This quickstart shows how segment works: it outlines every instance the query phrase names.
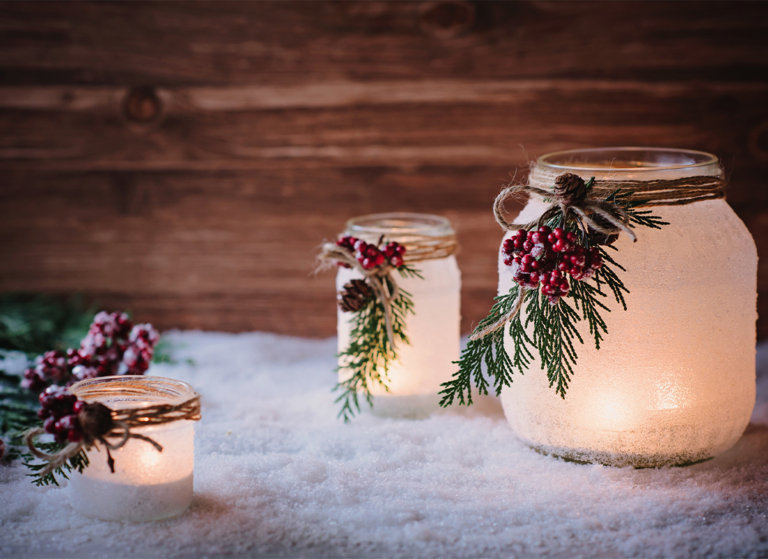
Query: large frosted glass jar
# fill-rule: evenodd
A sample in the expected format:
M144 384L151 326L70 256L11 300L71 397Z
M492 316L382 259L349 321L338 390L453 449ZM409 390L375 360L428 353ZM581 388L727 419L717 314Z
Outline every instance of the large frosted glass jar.
M439 393L441 384L450 380L456 369L452 362L460 357L460 295L461 279L455 256L451 256L408 263L421 272L424 279L402 277L396 272L392 273L399 286L413 296L415 314L407 316L406 329L410 344L397 344L397 359L389 367L387 384L389 391L376 382L371 383L370 390L374 398L373 413L386 416L421 417L439 409ZM376 244L382 236L388 241L394 241L409 247L430 238L440 239L455 235L448 219L439 216L413 213L391 213L364 216L349 220L345 234ZM343 351L349 344L352 314L338 310L338 352ZM353 269L339 268L336 280L337 291L341 291L348 280L363 277ZM339 382L347 379L352 375L348 369L339 368Z
M71 473L68 489L70 504L77 511L87 516L104 520L125 520L139 522L162 519L177 515L188 508L193 497L194 433L194 421L180 420L164 424L130 430L151 439L162 446L162 453L146 441L132 438L121 448L111 451L115 472L110 471L105 450L99 442L87 451L90 463L81 474ZM177 405L194 396L194 390L186 383L172 379L144 376L114 376L90 379L73 385L70 391L80 399L90 403L99 402L114 410L141 408L161 404Z
M626 297L628 308L626 312L611 298L604 299L612 312L603 312L609 331L599 351L589 341L590 336L582 320L580 333L587 343L576 345L579 360L564 400L554 392L536 361L525 375L515 375L513 385L500 396L508 422L520 438L538 450L577 460L616 465L652 466L691 463L712 457L730 448L739 439L750 418L755 400L756 247L747 228L723 199L696 202L688 205L653 207L653 211L670 224L659 230L638 227L636 244L623 234L615 244L615 259L626 268L621 277L630 292ZM588 178L635 181L721 175L717 158L707 153L681 150L621 148L559 152L541 157L532 172L532 182L544 176L569 172ZM536 219L546 206L540 199L531 199L515 222L524 223ZM507 293L513 282L511 272L499 259L499 293ZM507 332L504 345L509 353L515 350Z

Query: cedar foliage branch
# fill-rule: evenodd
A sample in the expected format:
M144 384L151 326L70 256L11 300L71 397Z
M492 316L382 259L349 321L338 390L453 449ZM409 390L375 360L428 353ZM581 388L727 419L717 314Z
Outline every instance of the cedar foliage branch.
M69 479L67 474L75 471L81 473L89 465L89 461L86 451L82 450L71 458L60 467L42 476L41 472L48 464L44 462L42 463L35 463L34 458L31 454L26 453L21 456L23 465L30 469L33 473L27 475L32 478L33 483L37 486L50 485L59 485L55 475ZM37 443L37 448L49 454L53 454L58 452L66 446L52 441L48 442ZM20 441L14 441L20 444Z
M338 416L348 423L360 410L360 395L362 395L369 406L373 407L373 397L370 390L372 383L378 383L388 391L387 382L387 374L389 366L396 358L396 350L391 345L386 332L384 307L381 301L374 296L352 317L353 326L350 335L350 341L346 349L339 354L340 364L336 371L343 369L352 373L348 379L338 383L333 390L341 393L335 401L342 404ZM409 343L405 327L406 317L410 314L414 314L414 306L411 294L399 287L398 295L392 302L392 328L393 334L398 343ZM396 270L403 277L424 279L419 271L404 264ZM394 284L388 276L384 276L381 281L386 282L390 294L394 289Z
M480 395L487 395L491 379L497 396L512 383L512 375L516 372L523 374L527 371L536 350L539 356L542 368L546 371L550 387L564 399L577 362L576 342L585 343L576 325L583 320L587 322L590 335L598 351L608 329L601 312L611 312L602 300L610 294L627 311L625 296L629 291L619 277L617 270L626 271L605 249L618 250L610 244L598 247L604 264L588 280L572 281L569 294L552 306L538 288L523 292L525 313L517 313L506 326L478 339L469 341L456 364L460 367L451 380L443 384L441 406L446 407L457 401L461 405L471 405L473 383ZM625 199L631 194L616 191L604 199L619 205L626 213L631 228L638 226L658 229L669 224L648 210L640 210L646 201L631 202ZM522 287L514 283L508 294L497 297L489 315L475 328L476 333L494 323L512 309ZM598 246L590 232L579 221L560 214L545 223L552 228L561 227L580 235L584 247ZM506 351L504 344L504 331L509 333L515 351L511 357ZM593 185L591 179L586 186Z

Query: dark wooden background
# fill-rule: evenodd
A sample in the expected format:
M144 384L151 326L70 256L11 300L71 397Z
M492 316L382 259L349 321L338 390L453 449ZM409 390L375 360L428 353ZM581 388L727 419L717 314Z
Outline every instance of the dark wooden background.
M753 232L763 259L760 272L761 315L768 316L768 2L463 3L298 2L0 3L0 291L84 292L110 308L131 308L137 318L165 327L268 331L309 336L331 336L336 328L332 276L309 278L317 244L338 232L348 217L371 212L404 210L442 213L455 223L462 245L464 331L486 313L496 285L495 256L501 234L489 209L501 185L539 154L567 148L631 145L696 148L721 156L733 180L728 200ZM768 336L768 318L763 318L758 331Z

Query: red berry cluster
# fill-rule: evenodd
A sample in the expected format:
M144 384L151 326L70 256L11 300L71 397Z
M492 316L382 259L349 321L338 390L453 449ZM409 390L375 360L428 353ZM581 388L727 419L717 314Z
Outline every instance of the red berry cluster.
M336 244L349 250L367 271L382 265L387 262L394 267L398 268L404 265L403 255L405 254L405 247L395 242L391 242L386 244L383 250L379 249L375 244L371 244L351 236L345 236L338 240ZM340 263L341 266L349 267L347 264Z
M52 384L69 384L89 378L124 374L135 375L142 375L149 367L159 335L150 324L133 325L126 314L101 312L96 315L86 336L82 341L79 349L69 349L65 354L58 351L51 351L38 358L35 367L25 370L21 386L33 392L40 392Z
M61 383L68 381L71 375L67 357L62 351L49 351L42 355L37 357L35 362L35 366L26 370L22 382L22 387L34 392L39 392L45 389L50 382Z
M578 237L572 232L567 232L559 227L553 230L546 226L541 226L537 231L518 230L504 242L503 249L506 265L512 267L513 277L518 284L529 289L536 289L541 285L542 293L547 296L551 304L555 304L570 291L568 276L575 281L589 278L603 265L598 247L588 249L578 243Z
M142 374L149 368L154 352L155 346L159 340L159 333L149 324L140 324L133 327L129 337L129 342L123 354L118 374L126 374L133 375Z
M38 413L38 417L43 420L43 429L54 436L56 442L60 444L67 442L79 442L83 437L83 432L77 416L84 406L85 402L78 400L74 395L70 394L66 388L54 385L49 387L41 393L39 399L42 406Z

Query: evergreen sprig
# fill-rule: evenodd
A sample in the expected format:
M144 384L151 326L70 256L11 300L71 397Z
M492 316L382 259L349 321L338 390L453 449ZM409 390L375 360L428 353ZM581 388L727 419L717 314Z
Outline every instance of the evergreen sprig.
M487 395L490 376L499 396L503 387L511 385L513 372L526 373L534 357L534 349L538 354L542 368L546 371L550 387L554 387L557 394L564 398L578 359L575 342L585 343L577 327L582 320L587 321L590 335L598 351L608 331L607 324L600 312L611 312L604 300L610 293L625 311L627 307L624 295L630 292L619 277L617 270L627 271L610 256L605 248L617 251L612 245L599 246L594 240L589 230L576 218L568 219L561 212L545 222L551 228L560 227L581 235L584 247L598 246L603 264L589 280L572 281L569 293L552 305L538 289L527 289L524 294L525 318L519 313L504 327L476 340L470 340L457 363L459 369L450 381L443 383L441 406L445 407L457 400L462 405L472 405L472 384L476 386L480 394ZM636 209L645 202L631 202L626 199L630 194L614 192L607 198L626 212L630 227L640 226L657 229L669 224L648 210ZM474 332L478 332L495 323L512 309L521 287L515 283L508 293L497 297L489 315L479 323ZM505 350L504 332L509 334L515 350L511 358ZM585 186L590 189L594 182L594 176Z
M89 465L89 460L85 450L80 450L80 452L71 458L60 467L44 475L40 472L49 464L45 463L34 463L34 457L30 454L26 453L21 456L24 465L34 473L27 475L33 478L33 482L36 486L51 485L59 485L55 475L69 479L67 474L76 471L80 473ZM36 443L37 448L49 454L56 453L63 449L66 445L53 442Z
M396 352L390 343L385 326L385 311L383 303L374 296L354 315L349 345L339 354L340 364L336 371L343 369L351 372L349 378L336 384L333 391L341 391L335 402L341 404L341 409L338 415L348 423L360 410L359 394L362 394L369 406L373 407L373 398L370 388L372 383L378 383L388 391L387 382L387 374L390 363L396 358ZM397 343L409 344L405 327L406 317L410 314L414 314L414 306L411 293L399 287L398 295L392 302L391 309L392 331ZM402 277L423 279L420 271L404 264L397 270ZM382 278L391 294L395 286L387 275Z
M78 344L85 335L96 310L85 305L82 297L74 296L65 302L48 295L24 293L7 293L0 295L0 349L21 351L32 357L49 350L63 350Z
M440 405L444 407L450 405L457 399L461 405L472 405L472 384L476 386L480 395L488 395L489 382L483 374L483 364L485 364L488 373L493 379L497 395L501 392L502 387L512 382L511 376L517 368L521 373L527 368L532 354L525 352L526 342L530 342L521 325L517 314L509 331L520 340L523 351L515 353L512 360L504 349L504 329L501 328L479 339L469 341L458 362L459 370L450 381L441 385L445 388L439 393L442 397ZM515 284L508 294L496 297L495 302L488 316L480 322L475 331L480 331L496 322L511 311L516 303L520 287Z

